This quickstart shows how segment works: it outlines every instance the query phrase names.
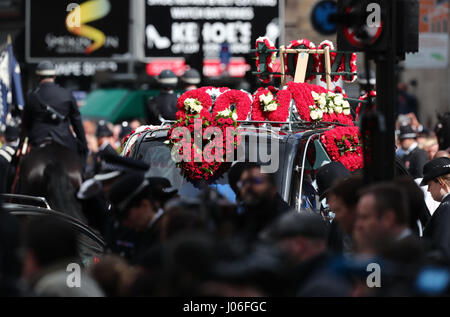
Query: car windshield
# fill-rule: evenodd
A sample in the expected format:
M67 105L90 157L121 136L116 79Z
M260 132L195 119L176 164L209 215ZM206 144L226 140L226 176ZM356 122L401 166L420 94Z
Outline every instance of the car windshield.
M177 168L176 163L172 160L170 150L167 145L163 143L164 139L151 140L145 140L141 145L136 158L142 160L151 166L147 174L148 177L163 177L169 180L174 188L178 189L180 197L193 197L198 195L202 191L199 187L183 177L180 172L180 168ZM220 177L208 186L216 190L230 201L235 202L236 198L234 193L228 183L227 173L225 173Z

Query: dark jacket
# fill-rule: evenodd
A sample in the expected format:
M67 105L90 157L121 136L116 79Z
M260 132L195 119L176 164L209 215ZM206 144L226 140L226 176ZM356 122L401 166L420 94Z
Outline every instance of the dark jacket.
M29 137L30 144L33 146L40 146L45 140L50 138L54 142L58 143L78 153L87 151L87 144L83 127L80 113L75 100L69 91L53 83L43 83L34 91L28 95L26 104L23 115L23 125L25 135ZM51 121L50 114L44 107L48 105L65 118L59 122ZM71 124L76 135L76 139L73 135L70 129Z
M416 148L409 153L403 156L402 160L404 164L410 173L414 178L422 178L423 176L423 166L427 163L428 159L426 152L416 147Z
M429 221L425 227L423 237L431 242L431 249L434 250L440 251L446 259L450 261L450 195L447 195L433 214Z
M152 124L161 124L160 117L166 120L175 120L175 115L178 110L177 107L177 102L178 98L177 94L163 91L160 95L154 98L149 99L147 107L148 113L148 121Z
M1 147L0 150L0 193L5 193L9 192L9 186L10 179L14 176L10 174L12 169L11 164L15 154L16 150L14 148L4 145L6 146Z
M335 256L330 253L322 253L294 267L292 271L291 278L289 287L296 291L292 295L303 297L345 297L351 295L351 286L349 282L341 276L333 272L332 266L334 261L336 261Z
M257 239L264 229L271 225L281 216L292 209L282 198L278 193L271 201L262 203L260 206L251 207L243 205L243 210L238 219L238 233L245 241Z

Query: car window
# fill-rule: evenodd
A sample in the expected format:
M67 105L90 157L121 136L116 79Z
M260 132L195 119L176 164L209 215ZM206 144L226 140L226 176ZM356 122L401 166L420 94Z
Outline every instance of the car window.
M179 189L179 195L183 197L193 197L198 195L201 193L201 189L195 184L189 181L182 176L180 170L176 165L176 163L172 160L170 150L167 145L163 143L164 139L159 139L157 140L145 140L140 147L136 157L150 165L150 168L146 175L148 177L163 177L169 180L174 188ZM215 189L230 201L235 202L236 198L234 193L228 183L228 177L226 172L221 177L208 186Z
M67 223L71 226L71 228L77 233L78 239L78 252L82 262L86 266L88 266L95 262L97 258L103 254L104 250L104 246L86 234L85 231L76 226L71 222L62 218L58 218ZM34 217L51 217L51 215L47 215L43 213L29 211L22 214L16 214L19 220L22 228L24 228L27 222L28 222ZM13 215L14 213L13 209L12 211Z

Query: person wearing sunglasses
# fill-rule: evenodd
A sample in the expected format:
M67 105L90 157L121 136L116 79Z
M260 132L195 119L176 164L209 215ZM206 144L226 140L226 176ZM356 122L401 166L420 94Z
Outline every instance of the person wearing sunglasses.
M264 228L272 224L280 216L291 209L278 193L274 175L267 173L262 173L260 164L254 163L250 163L243 168L239 181L237 183L237 187L239 191L239 196L244 210L240 213L239 230L245 237L251 240L257 238Z
M424 176L420 186L428 185L428 190L431 194L434 200L440 202L440 204L426 225L424 231L423 236L431 242L431 249L437 251L441 252L445 259L445 260L450 261L450 158L445 157L441 157L432 160L426 164L423 169Z

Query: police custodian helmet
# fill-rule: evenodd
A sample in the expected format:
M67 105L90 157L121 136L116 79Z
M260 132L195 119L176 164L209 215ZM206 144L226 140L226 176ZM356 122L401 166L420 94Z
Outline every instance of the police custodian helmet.
M164 87L173 88L177 86L178 80L177 76L171 70L167 69L162 71L161 72L158 77L158 81L161 86Z
M36 71L36 75L44 77L49 77L56 76L56 70L55 66L52 62L48 60L43 60L45 61L41 61L37 66Z

